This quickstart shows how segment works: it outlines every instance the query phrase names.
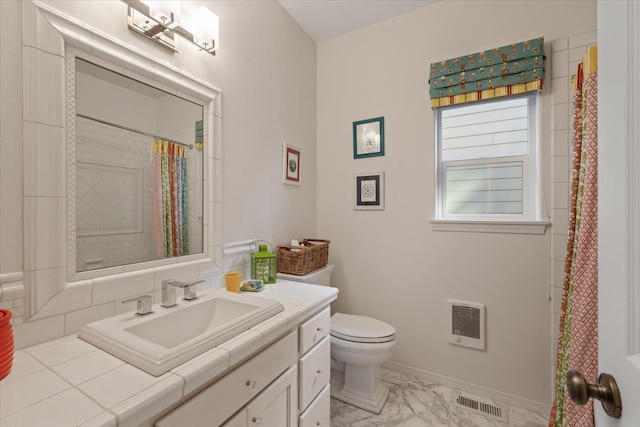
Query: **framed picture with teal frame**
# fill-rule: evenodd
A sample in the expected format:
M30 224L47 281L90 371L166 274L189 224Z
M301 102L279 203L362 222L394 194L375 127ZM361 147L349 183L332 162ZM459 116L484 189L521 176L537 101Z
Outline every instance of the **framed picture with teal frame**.
M353 153L354 159L379 156L384 156L384 117L378 117L370 119L353 122Z

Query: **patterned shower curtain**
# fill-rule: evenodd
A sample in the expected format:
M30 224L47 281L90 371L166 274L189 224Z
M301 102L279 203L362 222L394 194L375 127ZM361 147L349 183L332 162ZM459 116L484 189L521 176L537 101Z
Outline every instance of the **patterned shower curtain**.
M187 195L186 148L171 142L156 140L153 145L153 171L154 235L155 253L157 258L173 257L188 254Z
M570 370L579 370L590 383L595 380L598 368L598 262L597 205L598 201L597 184L597 47L591 46L587 56L578 67L578 71L574 79L572 138L573 160L569 225L564 273L562 305L557 352L557 363L555 397L549 421L549 427L583 427L594 426L593 399L585 406L576 405L569 399L565 384L566 373Z

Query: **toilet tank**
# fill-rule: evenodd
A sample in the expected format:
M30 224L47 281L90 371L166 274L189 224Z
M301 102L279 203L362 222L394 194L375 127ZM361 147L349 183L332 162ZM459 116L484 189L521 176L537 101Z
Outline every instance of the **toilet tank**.
M281 280L285 280L329 286L331 282L330 276L335 266L330 264L322 268L311 272L307 274L302 276L284 273L277 273L277 278Z

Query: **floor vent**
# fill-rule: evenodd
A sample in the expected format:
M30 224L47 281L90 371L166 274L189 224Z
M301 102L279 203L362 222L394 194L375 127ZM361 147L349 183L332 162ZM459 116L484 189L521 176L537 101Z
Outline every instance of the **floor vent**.
M454 394L454 402L456 405L493 418L507 422L507 417L502 408L495 405L491 400L485 399L475 396L472 397L461 393Z

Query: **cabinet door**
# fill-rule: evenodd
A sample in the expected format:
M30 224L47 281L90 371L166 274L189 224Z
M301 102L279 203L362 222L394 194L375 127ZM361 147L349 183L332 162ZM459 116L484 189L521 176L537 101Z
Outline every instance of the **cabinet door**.
M244 408L230 419L225 422L221 427L248 427L247 414L247 410L248 409Z
M158 421L155 427L208 427L212 425L218 426L253 398L258 396L260 391L275 379L296 361L298 337L296 331L285 337L222 378Z
M297 367L294 365L262 392L247 406L249 427L292 427L297 425Z

